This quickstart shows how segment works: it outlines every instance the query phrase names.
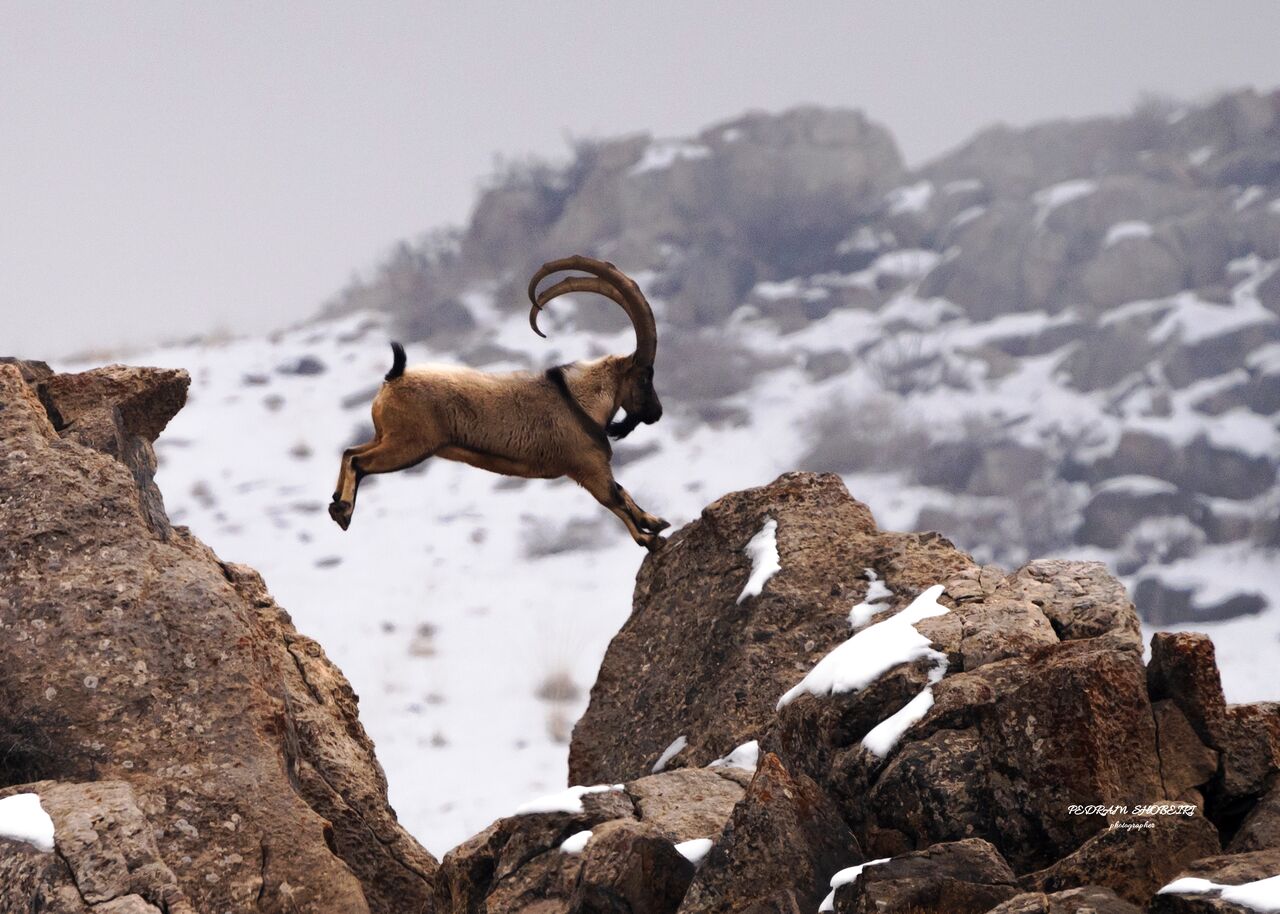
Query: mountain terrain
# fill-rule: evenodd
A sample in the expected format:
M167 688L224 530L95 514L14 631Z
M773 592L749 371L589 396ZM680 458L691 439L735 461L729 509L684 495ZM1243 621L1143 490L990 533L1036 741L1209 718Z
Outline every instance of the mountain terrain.
M410 831L439 856L528 798L565 784L570 736L610 640L631 614L630 584L644 557L616 520L570 483L509 480L433 460L401 475L367 480L352 528L343 535L324 514L342 448L368 437L368 404L389 364L388 338L406 340L412 360L464 363L490 370L530 369L632 346L625 318L606 300L559 300L547 310L544 342L527 330L524 282L542 261L576 251L613 260L642 284L659 319L657 385L668 414L617 447L617 474L639 503L681 526L723 493L761 485L794 468L836 473L885 530L937 530L980 563L1010 567L1056 557L1102 561L1130 592L1147 631L1193 629L1212 636L1228 700L1273 700L1280 617L1272 592L1280 574L1280 270L1280 95L1244 90L1196 106L1147 101L1125 116L986 130L939 160L907 168L887 130L857 111L813 109L743 115L682 139L638 135L576 144L566 163L521 162L493 175L467 225L406 242L332 300L315 321L263 338L189 341L136 356L138 362L191 372L190 400L155 446L167 512L230 560L252 563L351 680L390 783L391 802Z

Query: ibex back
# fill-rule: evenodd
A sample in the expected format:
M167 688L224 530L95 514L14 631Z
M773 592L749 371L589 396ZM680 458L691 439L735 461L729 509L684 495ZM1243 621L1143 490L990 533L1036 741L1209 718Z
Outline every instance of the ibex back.
M361 479L366 475L399 471L433 457L459 461L503 475L536 478L570 477L621 519L636 542L652 550L661 540L657 534L669 524L640 508L612 476L610 437L623 438L641 423L652 424L662 417L662 406L652 384L657 332L651 308L636 283L611 264L579 255L547 263L529 280L530 324L538 336L537 314L550 300L569 292L593 292L612 299L626 311L636 331L636 350L628 356L611 355L552 368L543 373L487 373L464 367L427 365L406 369L404 349L392 342L394 363L372 405L373 440L345 450L329 514L345 530L350 524ZM565 278L538 294L537 286L551 274L570 270L591 274ZM625 411L624 419L614 421L619 410Z

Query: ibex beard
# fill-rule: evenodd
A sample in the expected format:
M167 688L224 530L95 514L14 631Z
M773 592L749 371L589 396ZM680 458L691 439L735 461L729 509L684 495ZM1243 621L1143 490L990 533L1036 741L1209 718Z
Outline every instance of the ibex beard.
M545 263L529 281L530 325L540 337L537 314L550 300L569 292L593 292L609 298L625 309L636 331L636 350L628 356L612 355L555 367L543 373L487 373L464 367L429 365L407 368L404 349L392 342L393 365L372 404L373 440L345 450L329 514L345 531L350 524L360 482L366 475L397 472L434 457L457 461L507 476L573 479L622 520L636 543L654 550L668 522L641 509L612 476L610 438L623 438L640 424L653 424L662 417L662 405L653 386L656 328L652 310L636 283L611 264L580 255ZM566 277L538 294L537 286L552 273L573 270L591 275ZM626 416L614 421L620 409Z

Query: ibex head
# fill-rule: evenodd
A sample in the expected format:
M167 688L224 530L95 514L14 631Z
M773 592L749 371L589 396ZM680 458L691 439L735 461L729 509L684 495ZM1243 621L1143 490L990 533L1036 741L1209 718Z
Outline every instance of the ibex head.
M569 292L593 292L610 298L622 307L632 322L636 336L636 352L619 360L618 403L626 414L623 419L609 423L606 431L613 438L623 438L641 423L650 424L657 422L662 416L662 405L653 385L654 361L656 354L656 326L652 310L637 284L612 264L579 255L545 263L531 278L527 293L531 302L530 325L535 332L545 337L537 325L538 312L552 299ZM537 285L550 274L567 270L579 270L593 275L567 277L538 294Z

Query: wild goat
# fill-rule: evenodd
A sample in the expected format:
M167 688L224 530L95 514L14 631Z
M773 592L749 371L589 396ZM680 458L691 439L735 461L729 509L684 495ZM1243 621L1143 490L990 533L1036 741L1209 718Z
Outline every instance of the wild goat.
M551 300L568 292L593 292L614 300L628 314L636 334L636 350L629 356L610 355L551 368L541 374L525 372L494 374L463 367L427 365L406 369L404 347L392 342L393 365L372 404L374 440L345 450L329 514L345 530L349 526L360 481L366 475L401 471L434 456L459 461L503 475L533 478L570 477L622 520L636 543L653 550L667 522L641 509L612 476L610 437L623 438L640 423L653 424L662 417L662 406L653 386L656 328L652 310L637 284L611 264L579 255L545 263L529 281L530 326L545 338L537 323L539 311ZM538 294L537 285L552 274L571 270L592 275L566 277ZM613 421L618 409L626 410L624 419Z

